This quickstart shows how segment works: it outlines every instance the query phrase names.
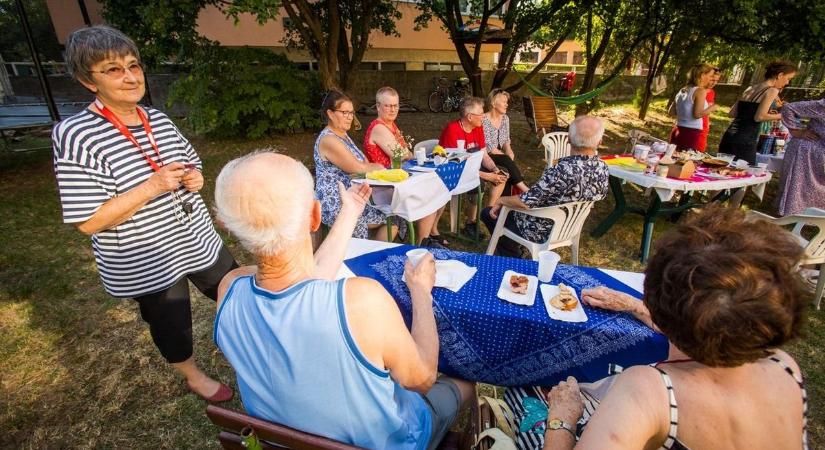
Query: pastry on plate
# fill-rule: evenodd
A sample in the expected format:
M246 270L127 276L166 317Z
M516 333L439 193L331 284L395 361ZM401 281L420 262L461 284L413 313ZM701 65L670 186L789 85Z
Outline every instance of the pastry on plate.
M570 287L563 284L559 284L559 294L550 299L551 306L563 311L572 311L578 305L578 301Z
M529 281L527 277L523 275L511 275L509 282L512 292L519 294L526 295L527 293Z

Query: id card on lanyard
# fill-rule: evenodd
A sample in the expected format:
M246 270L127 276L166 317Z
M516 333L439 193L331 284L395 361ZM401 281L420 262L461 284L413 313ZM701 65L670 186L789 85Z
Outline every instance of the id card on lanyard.
M146 115L140 108L136 107L136 112L139 117L150 144L154 151L157 161L153 160L149 154L145 151L125 124L98 99L96 97L94 104L103 116L128 140L137 148L154 172L158 172L164 165L150 124ZM181 203L183 211L188 215L192 213L194 209L193 204L187 200L182 202L176 191L172 191L172 195L176 202Z

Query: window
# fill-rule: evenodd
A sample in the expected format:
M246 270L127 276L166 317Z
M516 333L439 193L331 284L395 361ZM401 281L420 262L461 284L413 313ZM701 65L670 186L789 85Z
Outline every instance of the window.
M552 64L567 64L567 60L568 52L555 52L550 58L549 63Z
M539 53L538 51L530 51L526 52L520 52L518 58L518 62L525 63L538 63Z
M406 71L406 62L381 62L381 71Z
M573 55L573 59L572 64L576 65L580 65L585 64L584 57L584 52L574 52Z

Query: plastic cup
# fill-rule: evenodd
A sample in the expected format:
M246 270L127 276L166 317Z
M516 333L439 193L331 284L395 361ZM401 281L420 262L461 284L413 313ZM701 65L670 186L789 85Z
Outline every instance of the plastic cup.
M552 251L540 251L538 259L539 263L538 270L538 277L539 281L547 283L551 281L557 265L560 260L560 256L556 253Z
M429 253L429 250L418 248L420 249L414 249L406 252L406 256L411 263L413 267L416 267L420 261L424 258L425 255Z
M460 150L464 150L465 148L465 140L457 140L457 148Z
M422 148L415 150L415 157L418 165L424 165L426 161L426 150Z

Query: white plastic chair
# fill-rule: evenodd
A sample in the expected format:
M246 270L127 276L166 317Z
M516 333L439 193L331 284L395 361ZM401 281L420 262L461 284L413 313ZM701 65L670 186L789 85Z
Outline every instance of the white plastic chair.
M416 143L414 146L413 152L421 148L424 148L426 153L428 154L432 153L433 148L438 144L439 140L437 139L432 139L426 140Z
M548 250L571 245L572 264L577 265L578 259L579 241L583 224L588 216L595 202L591 201L569 203L548 207L525 210L514 210L529 215L552 220L554 223L548 239L542 243L535 243L524 238L504 227L505 219L513 210L506 206L502 206L486 252L487 256L493 254L501 236L505 236L524 246L529 249L533 260L538 260L538 253L542 250Z
M548 167L549 166L555 165L556 161L561 158L570 155L571 149L569 141L569 136L567 132L552 132L544 135L541 142L545 150L545 159Z
M808 208L801 214L793 215L777 218L754 211L749 211L749 215L779 225L795 225L791 232L797 236L804 249L805 253L799 265L819 265L819 274L814 296L814 304L819 310L825 287L825 210L817 208ZM809 240L804 239L801 235L801 231L805 225L817 227L819 232Z

